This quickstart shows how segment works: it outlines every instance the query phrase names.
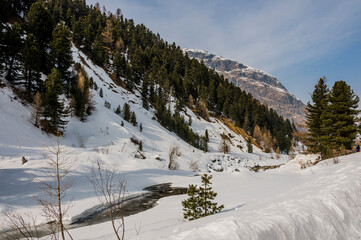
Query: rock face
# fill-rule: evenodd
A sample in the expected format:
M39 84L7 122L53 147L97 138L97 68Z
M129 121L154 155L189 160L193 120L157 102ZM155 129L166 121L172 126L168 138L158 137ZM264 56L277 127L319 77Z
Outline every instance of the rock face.
M278 113L286 118L293 120L297 124L303 124L305 121L305 104L303 103L292 94L273 76L261 70L256 69L241 63L228 59L214 55L202 50L184 49L184 52L187 53L190 58L194 58L200 61L203 60L206 66L217 71L220 74L240 88L245 91L252 94L257 99L263 103L267 104L271 108L273 108Z

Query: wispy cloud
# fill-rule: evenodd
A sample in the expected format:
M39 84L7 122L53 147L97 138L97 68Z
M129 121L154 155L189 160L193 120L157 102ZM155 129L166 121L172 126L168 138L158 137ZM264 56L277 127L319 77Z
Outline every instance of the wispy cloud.
M353 40L351 37L356 37L355 33L359 33L361 25L361 1L355 0L336 1L332 0L327 1L299 0L289 1L284 0L262 1L219 1L211 0L207 1L197 0L190 1L164 0L110 0L102 2L110 7L121 7L125 16L133 18L139 23L143 23L155 32L159 32L165 39L171 42L175 41L183 47L204 49L217 54L242 61L246 63L272 72L282 68L321 56L329 51L334 51Z

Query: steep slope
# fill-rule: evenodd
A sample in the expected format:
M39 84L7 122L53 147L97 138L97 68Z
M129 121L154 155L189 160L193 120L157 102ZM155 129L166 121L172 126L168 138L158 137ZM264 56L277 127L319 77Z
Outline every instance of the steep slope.
M285 117L293 120L297 123L303 123L305 119L305 105L293 95L273 76L261 70L256 69L236 61L220 57L202 50L184 49L190 58L195 58L205 63L207 67L214 69L220 74L221 74L227 79L243 90L252 94L257 99L266 104L271 108L272 108Z

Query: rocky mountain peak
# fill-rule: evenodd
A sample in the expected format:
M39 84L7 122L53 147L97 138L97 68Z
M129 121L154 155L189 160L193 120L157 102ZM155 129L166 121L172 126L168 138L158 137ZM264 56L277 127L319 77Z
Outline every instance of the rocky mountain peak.
M288 91L277 78L261 70L254 68L242 63L215 55L202 50L184 49L184 52L187 53L190 58L194 58L200 61L203 61L206 66L214 70L243 90L252 94L255 98L264 103L281 115L292 120L296 123L301 124L305 122L305 104Z

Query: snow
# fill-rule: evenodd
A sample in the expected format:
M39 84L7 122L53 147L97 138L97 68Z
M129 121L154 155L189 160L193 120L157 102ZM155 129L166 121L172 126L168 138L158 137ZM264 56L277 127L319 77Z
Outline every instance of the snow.
M143 109L139 92L131 93L114 84L104 70L96 66L83 54L73 46L74 61L81 62L80 56L86 61L85 70L103 90L104 98L93 90L96 109L84 124L75 118L71 118L61 143L69 153L67 157L77 162L72 174L74 185L67 194L66 202L73 198L71 209L66 216L67 222L100 204L88 179L90 168L98 162L107 167L117 166L120 175L127 180L127 196L144 193L144 188L156 184L172 182L174 186L185 187L191 184L200 184L199 174L210 171L213 176L213 188L218 194L216 201L226 207L221 213L189 222L183 220L181 201L185 199L185 195L174 196L160 199L155 207L146 211L126 217L126 239L277 239L359 239L361 235L361 174L361 154L355 154L340 158L340 164L334 164L332 159L304 169L300 169L300 161L306 162L315 160L316 155L298 155L290 162L288 156L282 155L280 159L275 159L254 146L254 154L246 153L246 141L234 133L218 120L212 117L209 122L198 118L188 108L186 114L192 117L192 129L202 135L207 128L210 137L209 152L205 153L188 145L173 133L165 129L153 119L154 113ZM39 180L45 178L48 171L45 162L44 150L54 139L33 126L31 122L31 109L19 101L8 87L0 88L0 213L10 210L22 213L32 213L40 224L45 221L34 198L40 195L38 187ZM110 223L103 223L70 230L74 239L114 239ZM134 127L112 111L120 104L121 108L126 101L136 113L138 123L142 123L143 131L139 132L139 126ZM176 160L180 166L179 170L173 171L168 170L168 149L173 146L179 146L182 153ZM218 149L222 133L229 135L232 141L230 154L221 154ZM137 146L130 142L131 136L143 141L145 159L136 159ZM256 165L278 165L283 164L280 168L256 173L247 169ZM201 172L192 172L190 165L195 162ZM103 106L105 100L111 103L111 110ZM24 156L30 161L22 166L21 159ZM237 145L242 146L244 150L240 150ZM119 124L124 121L124 128ZM0 215L0 223L4 217Z

